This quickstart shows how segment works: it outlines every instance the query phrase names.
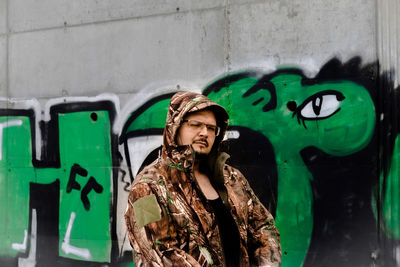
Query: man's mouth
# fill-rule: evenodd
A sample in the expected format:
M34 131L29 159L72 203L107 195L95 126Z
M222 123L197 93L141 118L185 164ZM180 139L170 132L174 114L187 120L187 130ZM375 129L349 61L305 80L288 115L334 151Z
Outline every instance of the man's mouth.
M200 139L202 140L196 140L192 143L195 144L197 144L202 145L206 147L208 147L208 141L204 139Z

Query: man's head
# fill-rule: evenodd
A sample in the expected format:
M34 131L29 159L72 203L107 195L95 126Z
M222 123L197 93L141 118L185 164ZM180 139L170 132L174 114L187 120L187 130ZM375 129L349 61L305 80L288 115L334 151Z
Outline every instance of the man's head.
M218 127L216 117L213 112L209 109L205 109L200 111L189 113L184 117L182 121L176 137L176 141L178 145L192 145L193 149L197 154L201 155L205 155L209 154L213 146L214 142L216 138L220 132L220 128Z
M168 110L165 129L164 128L163 156L175 158L178 154L176 149L183 151L178 147L191 145L198 155L207 155L212 151L217 149L225 134L228 124L229 115L223 107L212 101L205 96L197 93L189 92L179 92L172 96Z

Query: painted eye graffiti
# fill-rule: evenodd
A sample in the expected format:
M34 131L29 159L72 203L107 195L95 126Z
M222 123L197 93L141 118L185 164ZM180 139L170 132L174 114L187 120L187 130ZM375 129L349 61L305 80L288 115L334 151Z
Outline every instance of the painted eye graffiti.
M299 124L301 121L303 125L306 129L307 128L304 121L307 120L319 120L328 118L340 111L340 102L344 100L345 98L343 94L337 91L331 90L325 90L317 93L309 97L298 107L296 109L293 114L293 118L296 114Z

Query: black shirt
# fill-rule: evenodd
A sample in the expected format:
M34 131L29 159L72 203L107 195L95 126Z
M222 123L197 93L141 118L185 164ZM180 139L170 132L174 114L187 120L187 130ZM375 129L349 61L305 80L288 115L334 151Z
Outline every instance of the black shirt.
M232 267L240 265L240 243L239 232L236 224L232 216L222 202L221 198L218 198L214 200L208 200L215 214L217 221L222 243L223 250L225 258L225 263L227 267Z

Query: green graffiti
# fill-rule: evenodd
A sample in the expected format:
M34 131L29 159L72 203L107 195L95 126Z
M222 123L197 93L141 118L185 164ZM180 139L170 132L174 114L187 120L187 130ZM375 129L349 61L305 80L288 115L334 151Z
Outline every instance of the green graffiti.
M164 128L168 109L169 101L169 99L165 99L155 103L154 104L151 108L146 110L142 113L140 113L138 118L135 119L135 123L130 124L127 130L127 132L152 128Z
M110 217L111 194L112 162L110 132L110 125L108 113L103 111L97 111L97 120L93 121L90 116L92 112L79 112L59 115L60 149L60 155L61 169L69 170L75 164L82 166L87 170L87 177L83 177L77 176L76 181L81 185L81 190L73 190L67 194L65 189L69 178L60 179L61 194L60 195L60 237L65 237L72 212L76 212L76 218L73 224L70 238L70 242L74 247L83 248L87 248L91 255L89 260L94 261L109 262L111 248ZM88 195L91 205L89 211L84 208L81 199L81 191L88 181L89 177L94 177L103 188L101 195L92 190ZM67 254L64 249L60 249L60 256L68 257L76 259L83 259L76 255ZM60 247L62 247L63 238L60 238Z
M24 249L23 244L26 238L29 222L29 183L37 180L34 169L32 165L32 159L30 123L29 118L21 116L9 117L0 117L2 141L1 148L0 175L0 196L1 200L0 205L0 233L2 242L0 242L0 255L15 256Z
M0 116L0 121L2 133L2 147L0 165L0 196L1 200L0 209L0 256L8 256L15 257L20 253L29 253L25 234L29 230L30 198L30 183L43 184L49 184L59 179L60 184L59 215L59 256L72 259L100 262L110 262L111 252L111 217L110 208L112 201L112 163L110 130L111 126L108 111L97 111L94 120L91 112L84 112L62 113L58 114L59 138L59 150L60 168L40 168L33 166L32 139L31 131L33 127L28 116ZM74 185L68 193L67 187L70 180L70 174L72 167L77 164L84 170L86 175L75 175Z
M389 172L387 176L387 180L386 191L382 204L383 210L384 224L385 230L388 234L390 236L395 239L400 239L400 226L399 222L400 214L400 166L400 137L397 136L396 140ZM381 176L381 181L383 178Z
M303 161L299 152L306 147L314 146L329 154L343 156L359 151L369 143L375 124L374 104L367 90L363 87L353 82L344 80L327 82L311 85L302 85L302 75L282 72L270 80L276 91L276 107L264 113L262 106L269 102L272 94L266 90L259 90L248 96L243 95L254 86L256 81L254 77L241 79L232 83L216 92L210 91L209 98L217 102L229 110L231 125L247 127L260 132L272 143L276 158L278 173L278 199L276 219L276 223L281 234L281 244L284 252L281 266L300 266L304 260L310 243L313 226L313 199L310 182L313 178ZM288 102L295 106L297 110L290 110Z

